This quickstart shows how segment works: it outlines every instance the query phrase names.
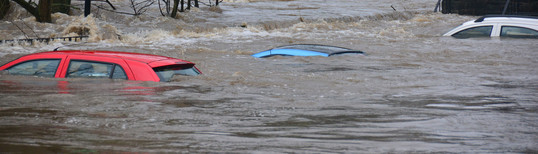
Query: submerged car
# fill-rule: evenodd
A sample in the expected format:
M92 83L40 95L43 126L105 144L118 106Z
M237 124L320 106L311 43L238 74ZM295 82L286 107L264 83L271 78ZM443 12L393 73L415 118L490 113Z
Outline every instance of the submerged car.
M475 20L466 22L459 26L444 34L443 36L452 36L456 38L488 37L503 37L526 38L538 38L538 17L530 16L520 16L498 15L490 15L488 16L484 16Z
M111 51L98 51L70 50L68 51L52 51L36 53L23 56L4 65L0 66L0 71L6 71L10 74L15 75L22 75L59 78L99 78L120 79L142 81L151 81L160 82L169 81L175 75L181 75L194 76L202 73L196 68L194 63L180 59L162 56L147 54L123 52Z
M357 50L350 49L341 47L324 45L312 44L297 44L293 45L290 45L282 46L271 49L257 53L252 55L254 57L260 58L264 58L274 56L325 56L325 57L342 54L365 54L364 52Z

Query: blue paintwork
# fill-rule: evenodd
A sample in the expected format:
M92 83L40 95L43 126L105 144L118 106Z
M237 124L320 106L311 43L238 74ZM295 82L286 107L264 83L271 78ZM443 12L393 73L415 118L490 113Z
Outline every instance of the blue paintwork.
M251 55L254 57L261 58L275 55L292 56L321 56L328 57L329 55L330 54L318 52L306 50L292 49L271 49L273 50L268 50L258 53Z
M319 56L328 57L333 55L348 54L362 54L367 55L363 52L358 50L354 50L346 48L334 46L315 44L296 44L292 45L287 45L278 47L268 50L257 53L251 56L259 58L264 58L273 56L277 55L284 56Z

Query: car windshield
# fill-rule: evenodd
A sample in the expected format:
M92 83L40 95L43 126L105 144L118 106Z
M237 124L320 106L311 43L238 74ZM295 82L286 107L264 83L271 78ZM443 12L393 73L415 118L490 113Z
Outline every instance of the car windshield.
M160 79L161 82L167 82L171 80L174 76L175 75L194 76L201 74L201 73L197 68L192 65L190 65L187 67L183 65L178 65L180 66L167 66L155 68L153 69L156 73Z

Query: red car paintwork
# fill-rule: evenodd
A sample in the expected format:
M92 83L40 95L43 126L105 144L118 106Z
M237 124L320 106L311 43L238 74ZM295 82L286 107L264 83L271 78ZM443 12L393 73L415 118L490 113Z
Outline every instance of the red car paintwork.
M71 60L82 60L87 61L102 62L120 65L124 70L126 75L129 80L146 81L152 81L159 82L160 79L152 68L164 66L176 66L192 67L199 71L194 65L194 63L180 59L163 56L147 54L112 51L98 51L76 50L67 50L65 51L50 51L31 54L21 57L6 64L0 67L0 71L7 69L22 62L23 62L41 59L61 59L61 60L54 76L56 78L65 78Z

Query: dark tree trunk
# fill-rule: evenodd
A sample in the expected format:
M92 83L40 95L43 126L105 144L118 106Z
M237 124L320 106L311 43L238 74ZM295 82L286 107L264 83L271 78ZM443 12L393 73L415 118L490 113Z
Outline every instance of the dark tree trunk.
M8 0L0 0L0 20L4 18L7 14L7 13L10 8L10 1Z
M220 5L219 4L219 0L216 0L216 6Z
M180 12L184 12L184 0L181 0L181 7Z
M52 10L51 8L52 4L52 0L39 0L38 9L39 14L40 18L39 22L48 22L48 23L52 22L51 16Z
M198 0L194 0L195 4L193 5L198 8L199 8L199 4Z
M190 10L191 9L191 5L189 4L191 4L191 0L188 0L187 3L187 10Z
M85 17L89 15L91 12L91 0L85 0L84 9L84 15Z
M179 2L179 0L174 0L173 8L170 16L173 18L175 18L177 14Z

